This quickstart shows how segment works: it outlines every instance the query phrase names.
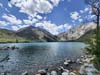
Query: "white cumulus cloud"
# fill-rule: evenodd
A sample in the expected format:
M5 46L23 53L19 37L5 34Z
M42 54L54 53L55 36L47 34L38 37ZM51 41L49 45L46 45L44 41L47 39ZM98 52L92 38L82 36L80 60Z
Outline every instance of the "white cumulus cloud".
M80 10L80 14L81 12L83 15L84 11L85 10Z
M52 34L56 35L60 33L59 31L63 30L63 29L67 30L71 28L71 25L66 24L62 25L57 25L53 23L52 23L49 21L45 21L37 23L36 24L35 26L38 27L42 27L48 31Z
M77 20L81 17L79 13L75 11L76 12L72 12L71 11L70 16L73 20Z
M91 7L88 7L84 8L85 9L78 11L82 14L86 12L92 13L91 12Z
M57 29L57 25L53 24L49 21L44 21L42 22L36 23L36 25L34 26L38 27L42 27L51 33L55 35L58 34Z
M21 20L16 18L14 15L9 14L5 14L1 17L10 23L11 24L21 24L23 22Z
M56 6L59 4L60 0L51 0L51 1L55 7Z
M17 7L20 8L20 12L26 13L27 15L33 16L33 17L36 16L36 14L41 13L43 14L43 13L50 13L53 10L53 8L59 4L60 0L12 0L10 1L10 4L8 4L11 7L11 5L10 4L11 4ZM50 2L50 1L52 1ZM52 3L51 2L52 2Z
M32 25L32 24L37 22L38 20L34 18L32 19L25 19L23 20L24 24Z
M16 31L20 28L17 26L11 26L12 29Z
M89 8L87 6L84 10L84 12L90 11L89 10Z
M28 25L19 25L15 26L17 25L13 25L11 26L12 30L16 31L22 28L30 26Z
M7 26L9 23L5 21L0 21L0 26Z
M78 21L81 22L84 20L80 18Z
M42 16L38 15L35 17L38 19L42 19Z

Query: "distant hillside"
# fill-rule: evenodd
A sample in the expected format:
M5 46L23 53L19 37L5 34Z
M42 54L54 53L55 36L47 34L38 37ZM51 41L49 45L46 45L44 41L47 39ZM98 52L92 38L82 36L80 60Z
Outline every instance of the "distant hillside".
M47 31L43 29L38 28L33 26L28 26L30 27L26 27L21 29L16 32L17 35L21 37L22 37L33 40L34 41L45 41L50 42L57 41L57 38L53 35Z
M88 39L94 36L93 33L94 29L96 28L96 24L92 22L90 23L89 23L82 25L76 27L71 29L67 32L62 33L58 35L59 40L64 41L83 41Z
M0 42L4 43L5 42L25 42L30 41L26 39L18 36L15 34L15 32L8 30L4 29L0 29Z

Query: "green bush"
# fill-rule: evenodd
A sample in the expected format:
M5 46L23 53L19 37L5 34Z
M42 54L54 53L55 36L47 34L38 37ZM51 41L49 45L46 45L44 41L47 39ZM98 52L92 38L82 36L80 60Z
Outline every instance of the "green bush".
M88 45L86 48L86 49L90 54L95 55L95 58L93 62L94 62L94 66L99 70L100 70L100 33L99 31L99 36L97 40L97 37L95 37L90 39L86 42ZM97 41L98 39L98 43ZM96 33L95 32L95 34L96 34Z

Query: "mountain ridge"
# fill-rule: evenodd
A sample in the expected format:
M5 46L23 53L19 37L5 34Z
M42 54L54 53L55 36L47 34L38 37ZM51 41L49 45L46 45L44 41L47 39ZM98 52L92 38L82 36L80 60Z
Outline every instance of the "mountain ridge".
M58 35L59 40L64 41L73 41L77 40L78 42L78 39L82 38L83 34L85 37L85 33L86 35L87 33L92 31L96 28L96 24L92 22L88 23L87 23L76 27L71 29L67 32L62 33Z
M22 28L15 32L16 31L13 31L5 29L0 29L0 41L1 43L10 42L53 42L57 41L57 38L53 35L47 31L43 29L38 28L33 26L27 26L29 27Z
M29 38L33 40L35 39L38 40L43 41L46 42L44 41L51 42L57 41L56 37L47 31L43 29L36 27L32 26L28 26L30 27L27 27L23 29L17 31L16 34L19 36ZM29 36L26 36L27 35Z
M10 30L4 29L0 29L0 42L51 42L66 41L80 41L90 38L94 36L93 34L93 30L96 28L96 24L92 22L90 23L84 24L71 29L67 32L61 33L56 36L52 34L44 29L32 26L30 26L22 28L15 32Z

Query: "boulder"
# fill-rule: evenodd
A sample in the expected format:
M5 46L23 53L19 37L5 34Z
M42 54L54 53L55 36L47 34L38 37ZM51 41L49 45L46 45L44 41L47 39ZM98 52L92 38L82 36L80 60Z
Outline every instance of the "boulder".
M80 61L82 60L78 58L76 61L76 63L82 64L84 62Z
M64 60L64 65L68 66L69 64L69 63L73 62L71 60L67 59Z
M73 72L70 72L70 75L77 75Z
M57 75L57 72L55 71L51 71L51 75Z
M81 65L80 72L80 74L93 75L95 75L94 72L95 74L96 70L94 66L92 65L94 64L89 64L85 63L82 67Z
M20 75L28 75L28 72L26 70L25 72Z
M67 72L63 72L62 75L71 75Z
M38 73L41 75L47 75L47 71L43 69L42 70L38 70Z
M70 64L66 61L65 60L64 65L68 66Z
M86 75L86 71L84 66L81 66L79 73L84 75L85 74Z

